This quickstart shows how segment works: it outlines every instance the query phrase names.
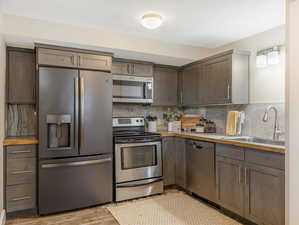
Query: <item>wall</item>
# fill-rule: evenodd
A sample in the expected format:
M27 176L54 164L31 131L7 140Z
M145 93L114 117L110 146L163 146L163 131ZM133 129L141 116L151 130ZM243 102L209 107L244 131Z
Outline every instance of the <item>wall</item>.
M299 109L298 98L299 100L299 66L298 62L299 56L299 29L298 31L299 23L299 0L288 0L287 3L287 66L286 89L286 118L287 132L286 175L286 225L297 225L299 220L299 191L299 146L298 135L299 119L298 115Z
M3 207L3 148L2 144L4 136L4 113L5 105L4 107L5 93L5 67L6 67L5 63L6 53L5 48L5 44L2 33L2 16L0 12L0 212L2 211ZM1 225L1 220L0 223Z
M8 42L14 41L15 42L29 42L33 45L33 42L42 42L67 46L107 51L112 52L116 52L118 57L136 57L139 53L140 59L145 60L147 56L150 61L163 60L162 56L167 57L166 61L177 63L184 62L186 63L202 57L210 53L210 49L172 43L148 39L126 34L91 28L84 28L76 26L28 18L10 15L4 15L4 30L5 36ZM133 54L129 54L130 51Z
M213 51L218 52L234 48L243 50L247 50L251 52L250 63L250 103L280 103L284 102L285 78L285 63L284 56L285 52L283 49L281 60L279 64L266 67L267 68L256 68L256 55L257 51L277 45L285 45L285 26L280 26L275 28L241 40L232 43L218 48Z

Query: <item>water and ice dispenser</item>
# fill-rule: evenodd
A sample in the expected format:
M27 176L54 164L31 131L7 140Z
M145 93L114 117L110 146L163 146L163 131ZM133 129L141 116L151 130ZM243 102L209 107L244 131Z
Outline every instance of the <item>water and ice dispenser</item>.
M48 114L47 117L48 140L48 148L51 149L67 148L71 147L71 131L72 119L71 115L67 114Z

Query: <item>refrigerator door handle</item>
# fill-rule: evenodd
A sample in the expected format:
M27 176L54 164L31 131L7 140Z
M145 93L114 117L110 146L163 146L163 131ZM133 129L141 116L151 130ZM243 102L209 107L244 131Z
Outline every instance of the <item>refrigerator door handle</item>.
M62 163L58 163L42 164L41 167L42 168L44 169L53 168L70 167L81 166L97 164L100 164L110 162L112 161L112 158L110 156L109 158L93 160L86 161L70 162Z
M79 144L79 140L78 142L79 134L79 79L77 76L75 79L75 135L74 140L75 148L78 152Z
M80 77L80 100L81 104L80 111L80 151L81 151L84 145L84 115L85 99L85 81L83 77Z

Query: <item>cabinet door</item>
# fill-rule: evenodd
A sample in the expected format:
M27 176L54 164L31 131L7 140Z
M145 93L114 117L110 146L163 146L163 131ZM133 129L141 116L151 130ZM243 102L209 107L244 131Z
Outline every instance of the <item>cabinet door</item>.
M258 224L269 225L284 225L285 211L285 202L284 175L284 171L276 169L268 168L251 164L247 164L245 168L245 182L246 186L245 191L246 196L245 213L245 217L250 220Z
M111 71L112 58L110 56L106 56L89 54L79 54L79 68L83 69L100 70L107 71Z
M177 97L178 75L177 70L168 68L156 67L155 66L154 73L154 101L153 105L168 106L176 106L177 104Z
M66 51L50 49L42 48L38 48L38 58L37 56L38 64L41 65L46 65L55 66L66 67L77 68L78 66L78 58L77 53Z
M205 94L204 98L205 104L220 104L231 103L231 99L232 69L232 55L220 57L206 61L203 66L204 86L206 87Z
M114 74L118 74L129 75L130 73L130 64L125 62L121 62L113 61L112 66L112 73Z
M167 137L163 138L163 148L162 146L163 152L163 173L164 185L171 185L175 184L175 168L176 150L174 140L174 138L170 137Z
M185 139L181 138L175 138L176 157L175 176L175 184L183 188L186 188L186 150Z
M16 50L18 49L10 50L8 48L8 88L7 99L8 103L15 103L13 104L22 103L35 103L35 55L33 51L29 50Z
M182 83L183 101L183 105L196 105L200 104L199 97L199 80L200 66L198 65L193 65L193 66L185 68L182 73Z
M218 156L216 158L216 177L217 197L217 201L222 207L227 209L241 216L245 215L244 214L244 186L242 183L242 161L234 160Z
M153 65L151 64L144 64L134 63L132 64L131 65L131 71L132 71L131 73L136 76L146 77L150 76L151 78L153 75Z
M216 186L215 163L215 146L213 143L193 141L187 141L186 148L186 154L187 160L186 158L187 176L187 190L188 190L208 200L215 202L216 198Z

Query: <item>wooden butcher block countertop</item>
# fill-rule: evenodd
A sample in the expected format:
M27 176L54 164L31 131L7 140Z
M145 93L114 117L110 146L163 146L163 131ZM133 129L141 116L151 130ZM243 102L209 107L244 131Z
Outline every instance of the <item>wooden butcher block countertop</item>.
M5 138L3 142L3 146L7 146L20 145L31 145L38 144L38 141L36 137L32 136L25 136L21 137L11 137Z

